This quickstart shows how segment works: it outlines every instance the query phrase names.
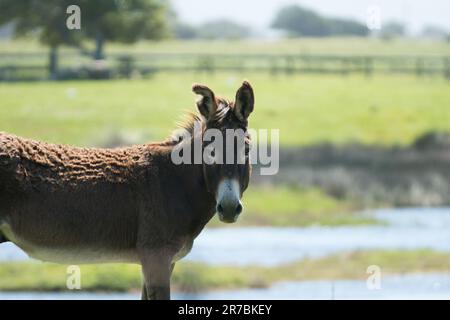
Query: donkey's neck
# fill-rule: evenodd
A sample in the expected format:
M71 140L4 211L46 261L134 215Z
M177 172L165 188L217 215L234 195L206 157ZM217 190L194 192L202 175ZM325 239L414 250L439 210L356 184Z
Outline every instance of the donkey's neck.
M191 213L199 223L203 223L202 227L212 218L215 212L216 202L214 196L207 190L204 178L202 165L186 164L182 164L178 166L177 172L182 189L188 198L192 209Z
M201 164L174 164L171 158L172 149L176 146L163 146L159 153L160 161L160 165L164 164L165 168L164 173L160 170L160 174L163 174L163 182L169 190L166 190L171 193L177 192L183 195L182 199L186 202L185 210L182 214L189 214L192 222L192 231L196 237L210 219L214 216L216 203L214 195L210 193L207 189L203 173L203 168Z

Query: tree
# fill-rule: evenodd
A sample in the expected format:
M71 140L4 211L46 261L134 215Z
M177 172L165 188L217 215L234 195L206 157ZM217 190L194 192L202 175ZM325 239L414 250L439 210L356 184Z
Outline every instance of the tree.
M328 35L328 28L325 21L315 12L296 5L290 5L280 9L275 18L271 26L276 29L281 29L287 31L292 36L324 36Z
M207 22L200 26L197 30L198 35L200 38L211 39L226 39L230 40L246 38L250 35L251 31L248 27L229 20L224 19L220 19Z
M393 38L405 36L406 32L406 28L403 24L399 22L391 21L383 25L379 33L379 34L382 39L389 40Z
M328 22L330 34L335 35L346 35L367 36L369 33L369 29L364 25L358 22L350 20L344 19L339 19L335 18L333 19L329 19Z
M186 40L189 39L194 39L198 37L198 31L196 27L188 24L180 22L176 22L172 27L175 38L180 39Z
M10 0L2 0L0 3L0 25L10 22L14 23L14 32L15 36L23 36L34 32L39 34L40 41L50 47L49 56L49 72L51 80L57 78L57 67L58 63L57 54L58 47L63 44L72 45L76 45L81 40L80 33L74 32L66 27L66 6L57 5L65 1L47 0L49 1L24 0L20 1Z
M42 1L37 0L0 0L0 24L14 22L16 27L15 34L19 36L34 32L38 32L41 42L50 47L50 55L49 70L52 78L56 78L57 70L57 48L62 45L77 45L85 38L92 39L96 42L94 57L99 60L104 57L104 42L108 40L129 43L134 42L141 38L158 39L166 35L165 11L167 2L163 0L49 0ZM69 16L66 11L70 5L78 5L81 10L81 30L69 30L66 25L66 21Z
M171 25L174 35L177 39L222 39L233 40L246 38L251 35L252 31L248 26L242 25L231 20L223 19L212 20L200 25L193 25L180 21L176 16L176 14L172 14L171 21Z
M177 39L184 39L182 40L198 38L197 37L197 28L194 26L184 22L180 20L177 14L173 9L174 8L168 8L167 15L167 22L171 31L172 31L173 36Z
M423 28L421 35L422 37L430 39L443 40L447 39L450 34L446 29L438 26L432 25L428 25Z
M290 5L280 9L276 16L272 24L273 28L287 31L290 36L308 36L321 37L343 35L367 36L369 32L366 26L365 26L359 22L347 19L333 18L324 17L311 10L306 9L296 5Z
M104 45L105 41L114 41L126 43L133 43L140 39L158 39L162 38L168 34L166 22L166 10L168 5L166 1L160 0L94 0L69 0L70 3L78 5L81 9L82 15L82 32L89 38L95 41L95 48L94 59L100 59L104 58Z

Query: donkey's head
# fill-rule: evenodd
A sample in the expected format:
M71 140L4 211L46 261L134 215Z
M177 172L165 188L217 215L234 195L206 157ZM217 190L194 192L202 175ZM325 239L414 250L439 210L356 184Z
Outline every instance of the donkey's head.
M248 82L244 81L242 85L237 91L235 102L216 97L212 90L206 86L197 84L193 85L193 91L202 97L197 102L198 109L205 121L202 133L203 158L203 171L208 191L215 195L217 212L221 221L229 223L235 222L243 209L241 198L248 185L251 171L251 166L248 158L250 146L250 136L247 131L248 125L248 118L254 107L254 91Z

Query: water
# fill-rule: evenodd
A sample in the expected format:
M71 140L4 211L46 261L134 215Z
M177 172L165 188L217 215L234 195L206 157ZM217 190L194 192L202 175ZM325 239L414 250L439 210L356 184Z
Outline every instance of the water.
M207 292L196 294L182 294L176 293L172 294L172 299L197 299L208 300L212 299L235 300L245 299L250 300L304 299L318 299L325 300L334 299L338 300L351 299L450 299L450 274L417 274L383 277L380 290L368 290L365 281L357 280L317 281L287 282L280 282L267 289L249 289ZM0 292L0 300L10 299L41 300L95 300L135 300L140 298L140 293L114 293L110 294L100 293L6 293Z
M314 258L347 251L375 249L412 249L427 248L450 253L450 208L433 209L399 209L379 210L365 214L381 221L384 225L340 227L328 227L316 226L304 228L282 228L262 227L206 229L196 240L192 251L184 260L197 261L218 265L247 265L256 264L268 266L273 266L310 257ZM29 258L19 249L10 243L0 244L0 260L23 260Z
M438 209L403 209L379 210L365 214L380 221L382 225L330 227L316 226L304 228L277 228L265 227L221 229L206 230L197 240L191 253L187 258L189 260L221 265L225 264L240 265L258 264L268 266L273 266L310 257L315 258L347 251L375 249L410 249L427 248L441 251L450 252L450 208L442 208Z
M450 252L450 207L439 209L404 209L380 210L364 213L379 220L383 225L343 227L274 228L268 227L209 229L205 230L196 241L193 249L186 260L199 261L211 264L245 265L256 264L271 266L308 257L318 257L341 252L365 249L410 249L427 248L446 252ZM450 299L450 274L411 274L399 276L382 277L382 290L368 290L365 281L357 280L284 282L277 283L269 288L206 292L195 294L186 294L174 293L172 298L179 299ZM11 299L138 299L141 293L88 293L84 292L72 293L36 293L32 292L16 293L0 293L0 300ZM0 260L7 261L28 259L25 253L10 243L0 245Z
M450 299L450 274L418 274L386 277L382 279L382 287L378 290L369 290L366 285L366 281L358 280L318 281L310 281L280 282L267 289L250 289L230 291L222 291L206 293L196 296L188 296L188 298L196 299L222 299L226 300L241 299L246 300L309 299L319 299L323 300L338 299L421 299ZM178 295L174 298L180 298Z

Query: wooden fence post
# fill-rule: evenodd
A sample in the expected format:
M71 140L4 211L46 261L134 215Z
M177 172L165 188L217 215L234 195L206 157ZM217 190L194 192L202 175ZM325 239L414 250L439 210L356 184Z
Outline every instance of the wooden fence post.
M373 58L371 57L365 57L363 58L364 68L364 73L366 77L370 77L373 73Z
M450 80L450 57L445 57L444 60L444 77L448 80Z
M418 57L416 60L416 75L419 76L423 75L424 71L424 59L422 57Z
M274 56L270 56L268 59L270 67L269 68L271 75L276 75L278 73L277 58Z
M294 70L294 62L292 57L290 56L286 56L286 63L285 68L286 74L292 74Z

